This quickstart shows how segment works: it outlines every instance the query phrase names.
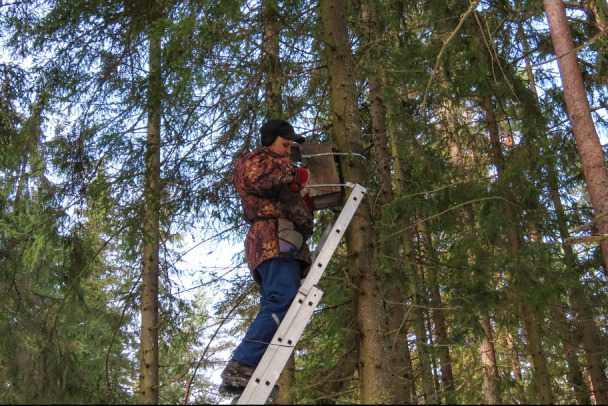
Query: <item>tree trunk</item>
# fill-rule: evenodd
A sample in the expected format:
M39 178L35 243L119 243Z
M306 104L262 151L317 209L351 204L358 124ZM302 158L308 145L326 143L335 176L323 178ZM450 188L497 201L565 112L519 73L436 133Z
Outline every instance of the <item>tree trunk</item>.
M273 404L280 405L291 405L295 404L295 394L293 389L295 378L295 357L293 352L292 352L284 368L279 377L278 382L280 389L278 396L274 399Z
M265 99L269 118L283 119L282 96L281 86L283 79L281 70L279 41L280 39L280 25L278 13L279 7L277 0L264 0L264 31L263 44L262 69L265 74L264 89L265 87Z
M144 213L143 220L143 241L141 309L140 389L139 404L158 404L159 394L158 301L159 284L160 208L161 187L160 168L160 144L161 94L162 85L161 68L161 46L159 37L150 36L150 42L148 96L148 122L145 161L145 181L143 196Z
M388 325L391 341L391 353L390 360L394 378L395 404L417 404L416 381L408 337L413 317L408 316L413 310L407 302L408 298L404 292L409 292L413 282L411 276L416 270L416 261L414 247L414 238L411 232L411 223L409 215L403 215L395 221L395 229L402 231L394 238L398 239L399 258L399 275L403 275L403 280L407 283L394 284L390 285L387 292L388 304ZM397 195L402 195L404 191L403 175L400 155L398 153L400 141L396 136L391 138L391 154L393 159L395 191Z
M405 299L400 289L390 289L387 295L388 303L387 322L391 348L389 360L393 383L395 404L415 404L415 382L408 340L409 322L405 319L407 304L403 302Z
M385 312L379 287L378 266L374 228L369 199L362 201L345 234L348 251L348 260L349 274L354 287L353 292L359 336L359 366L360 398L362 403L371 404L383 404L392 403L393 399L389 375L389 370L386 366L387 358ZM330 102L335 140L339 151L358 154L341 158L339 162L346 181L365 185L369 177L362 157L358 155L364 152L358 114L358 109L353 72L352 52L349 40L345 6L343 0L321 0L319 5L322 28L322 36L325 46L325 58L328 70L330 93Z
M494 347L494 342L490 316L485 313L479 320L484 332L484 336L479 345L479 353L484 371L483 378L483 391L486 404L498 405L502 404L501 396L497 393L500 380Z
M439 357L441 374L441 380L443 387L440 392L443 396L445 404L454 404L454 391L455 391L451 357L449 349L447 329L445 317L443 310L443 302L441 297L439 284L437 280L437 275L435 269L429 269L428 274L428 283L430 292L432 318L435 326L435 343ZM432 245L432 240L430 235L426 230L426 226L423 222L421 225L422 230L422 238L429 258L436 258L436 252Z
M428 346L428 337L425 320L426 320L426 313L424 309L428 306L425 300L425 291L419 277L415 276L414 288L415 292L413 300L413 306L414 330L416 338L416 345L419 362L422 396L425 404L429 405L438 404L438 399L433 382L433 376L431 362L431 355Z
M387 111L382 96L382 87L384 74L381 67L377 65L375 60L369 63L374 63L373 72L369 76L369 94L373 144L374 148L375 164L379 175L378 198L382 208L391 202L393 198L391 167L391 156L389 152L389 142L386 123ZM367 23L370 48L370 53L373 57L377 52L377 45L381 40L381 33L380 24L377 17L377 13L375 8L376 4L369 4L362 7L363 21Z
M561 337L562 349L563 355L567 365L568 370L566 374L569 386L568 390L572 392L576 400L576 404L581 405L586 405L591 404L590 390L583 374L583 367L579 361L578 346L580 339L572 327L572 323L557 304L552 307L552 317L558 326L555 330Z
M505 338L507 346L511 355L510 357L510 361L512 372L520 399L525 400L526 397L524 391L523 375L519 366L521 363L520 358L519 351L514 340L513 335L508 331Z
M567 109L573 133L579 152L589 195L596 217L608 211L608 171L603 150L593 122L589 104L579 68L572 38L562 0L544 0L544 6L549 22L551 36L556 55L562 81ZM601 235L608 235L608 216L596 221L597 229ZM604 238L601 243L605 268L608 273L608 238ZM607 396L606 387L599 382L594 382L594 386L599 384L598 402L603 403L599 399Z
M549 22L551 36L556 55L564 89L564 95L573 133L578 149L590 198L596 216L608 212L608 172L602 147L593 122L589 104L579 68L576 55L573 51L574 46L565 11L563 2L558 0L544 0L544 6ZM600 404L608 403L608 387L603 371L593 368L593 359L598 360L597 356L590 357L588 352L588 359L591 363L590 374L593 394L596 400ZM608 216L596 221L598 232L603 235L608 234ZM605 266L608 272L608 239L604 239L601 243ZM577 311L586 311L585 306L577 303L582 299L574 297L573 305L577 307ZM588 341L584 345L594 346L595 339L588 337ZM586 323L592 322L590 318Z
M367 23L371 58L369 63L374 65L368 78L369 86L370 111L375 163L379 180L378 193L379 208L374 217L379 219L378 234L379 252L384 258L385 266L383 284L387 301L386 305L387 325L390 349L389 361L395 404L412 404L414 395L412 366L407 334L409 327L405 319L407 305L404 297L402 285L394 283L395 275L406 274L412 269L408 261L400 258L409 256L404 249L403 255L398 252L403 248L403 233L390 239L383 239L384 236L393 234L401 224L387 214L385 209L393 200L391 165L392 160L386 122L387 116L387 109L382 97L382 89L385 78L381 67L374 64L378 61L373 58L382 33L375 3L362 6L362 20Z
M601 382L606 388L606 379L603 372L604 368L601 357L595 356L600 350L595 339L599 334L597 327L589 310L591 306L587 301L579 280L570 292L570 303L578 316L577 321L579 331L583 338L582 342L587 361L587 368L592 381ZM572 334L569 330L569 323L564 315L554 309L553 313L557 321L562 323L567 331L562 341L562 346L569 370L568 375L569 381L577 399L578 404L590 404L588 389L583 377L582 371L574 345L572 344L575 340L571 338ZM549 162L546 166L549 194L556 213L557 222L562 240L562 247L565 253L564 258L567 268L573 271L577 270L576 256L571 245L565 243L570 237L565 211L560 197L558 175L554 167ZM535 95L537 94L531 62L526 55L525 61L531 90ZM528 46L521 24L518 31L525 55L529 54Z

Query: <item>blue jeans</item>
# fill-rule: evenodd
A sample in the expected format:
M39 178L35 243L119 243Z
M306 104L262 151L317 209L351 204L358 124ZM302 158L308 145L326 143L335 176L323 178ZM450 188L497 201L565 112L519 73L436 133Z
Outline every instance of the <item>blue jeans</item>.
M261 281L259 285L260 293L260 309L239 346L235 349L232 359L253 367L257 366L296 295L300 285L300 261L290 258L274 258L264 262L257 267L255 271Z

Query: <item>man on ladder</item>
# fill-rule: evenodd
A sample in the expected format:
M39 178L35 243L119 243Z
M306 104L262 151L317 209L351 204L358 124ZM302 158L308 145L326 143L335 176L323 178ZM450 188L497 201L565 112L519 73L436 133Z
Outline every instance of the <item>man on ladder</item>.
M305 138L297 134L289 123L283 120L270 120L260 128L262 147L243 154L236 162L233 183L242 201L244 219L251 225L245 241L245 254L250 271L260 290L260 310L221 375L220 393L238 396L243 392L298 292L300 281L309 272L312 257L306 240L312 235L313 221L312 207L305 189L309 176L307 169L293 165L289 157L293 143L303 143ZM277 396L279 387L275 385L269 397Z

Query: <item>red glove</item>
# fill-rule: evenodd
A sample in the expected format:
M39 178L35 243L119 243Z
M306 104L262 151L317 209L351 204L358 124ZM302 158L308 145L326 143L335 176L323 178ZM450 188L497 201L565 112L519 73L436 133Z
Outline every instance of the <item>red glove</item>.
M300 191L303 187L308 181L309 177L309 173L307 169L303 167L298 167L294 179L290 185L291 190L296 191Z
M310 201L309 193L305 193L302 197L303 197L303 199L306 204L306 205L311 212L314 210L314 206L311 200Z

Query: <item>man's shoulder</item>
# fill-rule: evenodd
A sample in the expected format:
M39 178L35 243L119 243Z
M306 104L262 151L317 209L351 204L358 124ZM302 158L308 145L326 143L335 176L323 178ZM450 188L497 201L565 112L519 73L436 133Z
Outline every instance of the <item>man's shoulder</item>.
M268 148L260 147L253 150L244 152L238 157L237 161L244 161L263 158L269 156L268 152L269 152Z
M268 161L267 160L265 155L259 148L251 151L245 152L238 157L235 163L236 171L242 171L249 172L252 167L259 167L264 161Z
M267 147L260 147L253 150L241 154L237 160L237 163L241 165L260 164L264 164L264 166L277 166L291 165L292 163L288 157L284 157L277 154L273 152Z

